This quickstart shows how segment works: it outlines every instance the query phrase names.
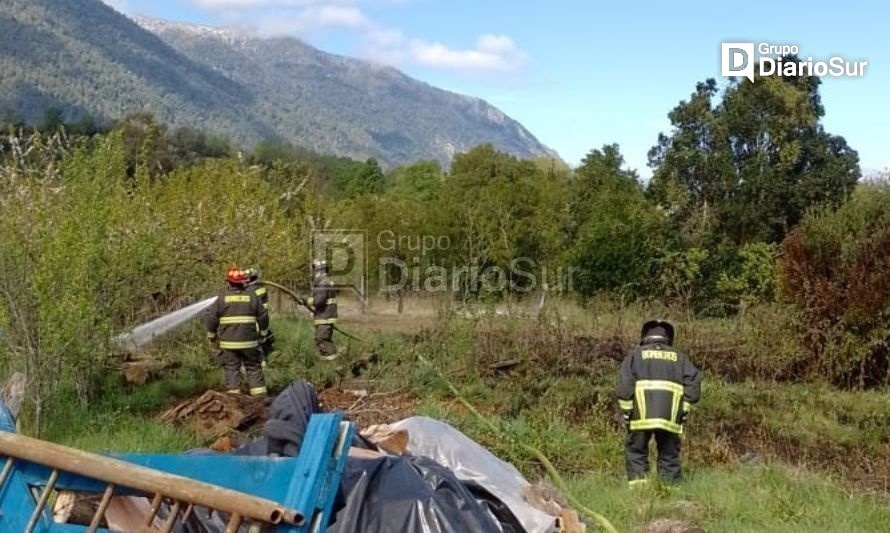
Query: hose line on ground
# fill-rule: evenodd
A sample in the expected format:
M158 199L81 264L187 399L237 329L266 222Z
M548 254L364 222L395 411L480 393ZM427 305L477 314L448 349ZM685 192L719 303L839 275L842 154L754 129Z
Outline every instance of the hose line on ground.
M511 432L497 426L483 415L468 401L463 397L451 381L436 367L423 356L418 354L418 359L432 370L451 392L460 403L493 433L498 436L506 437L540 461L551 480L576 509L595 521L604 530L610 533L617 533L616 529L606 517L590 509L584 505L571 493L562 477L548 458L537 448L522 441Z

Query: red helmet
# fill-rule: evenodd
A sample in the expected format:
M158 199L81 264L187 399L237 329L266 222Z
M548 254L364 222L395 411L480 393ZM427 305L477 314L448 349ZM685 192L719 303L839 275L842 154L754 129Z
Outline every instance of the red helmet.
M242 269L238 268L230 268L227 272L226 277L226 281L231 284L239 285L243 285L247 283L249 278L246 271Z

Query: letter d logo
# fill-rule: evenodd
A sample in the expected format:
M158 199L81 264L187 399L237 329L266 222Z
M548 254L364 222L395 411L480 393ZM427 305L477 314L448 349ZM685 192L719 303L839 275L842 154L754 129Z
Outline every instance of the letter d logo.
M721 75L729 77L743 76L754 82L754 43L748 43L721 43Z

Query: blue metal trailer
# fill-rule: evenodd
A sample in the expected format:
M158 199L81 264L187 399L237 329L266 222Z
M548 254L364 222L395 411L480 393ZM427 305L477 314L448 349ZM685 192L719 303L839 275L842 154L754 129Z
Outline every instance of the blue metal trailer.
M226 455L127 454L105 455L95 454L16 434L14 420L5 405L0 403L0 532L71 533L111 531L102 527L104 514L115 495L144 495L151 500L151 511L138 531L171 531L197 508L216 510L226 519L226 533L251 526L271 528L278 533L313 533L322 531L327 527L355 428L338 413L312 415L298 457L286 458ZM101 500L89 525L54 523L50 504L60 490L102 494Z

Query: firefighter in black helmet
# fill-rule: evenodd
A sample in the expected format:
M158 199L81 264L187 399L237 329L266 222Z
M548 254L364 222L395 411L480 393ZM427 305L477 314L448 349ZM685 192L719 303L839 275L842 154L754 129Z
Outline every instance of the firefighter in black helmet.
M313 261L312 268L313 277L312 284L312 296L308 298L300 298L297 302L312 309L315 329L315 340L318 356L324 359L333 360L340 354L332 339L334 330L334 326L337 320L337 292L332 281L328 276L328 264L322 260Z
M260 270L254 266L245 270L248 278L248 288L254 292L267 313L270 313L269 298L267 288L262 283ZM275 337L270 328L266 337L265 335L264 342L259 346L263 356L263 365L265 365L265 361L274 348Z
M630 486L646 483L649 466L648 449L649 442L654 436L658 451L657 467L660 477L665 481L673 483L679 481L681 474L680 451L682 429L693 404L697 403L700 397L701 374L685 354L674 348L674 328L669 322L662 320L650 320L642 325L640 344L631 349L621 365L617 394L620 407L628 430L625 449L627 475Z

